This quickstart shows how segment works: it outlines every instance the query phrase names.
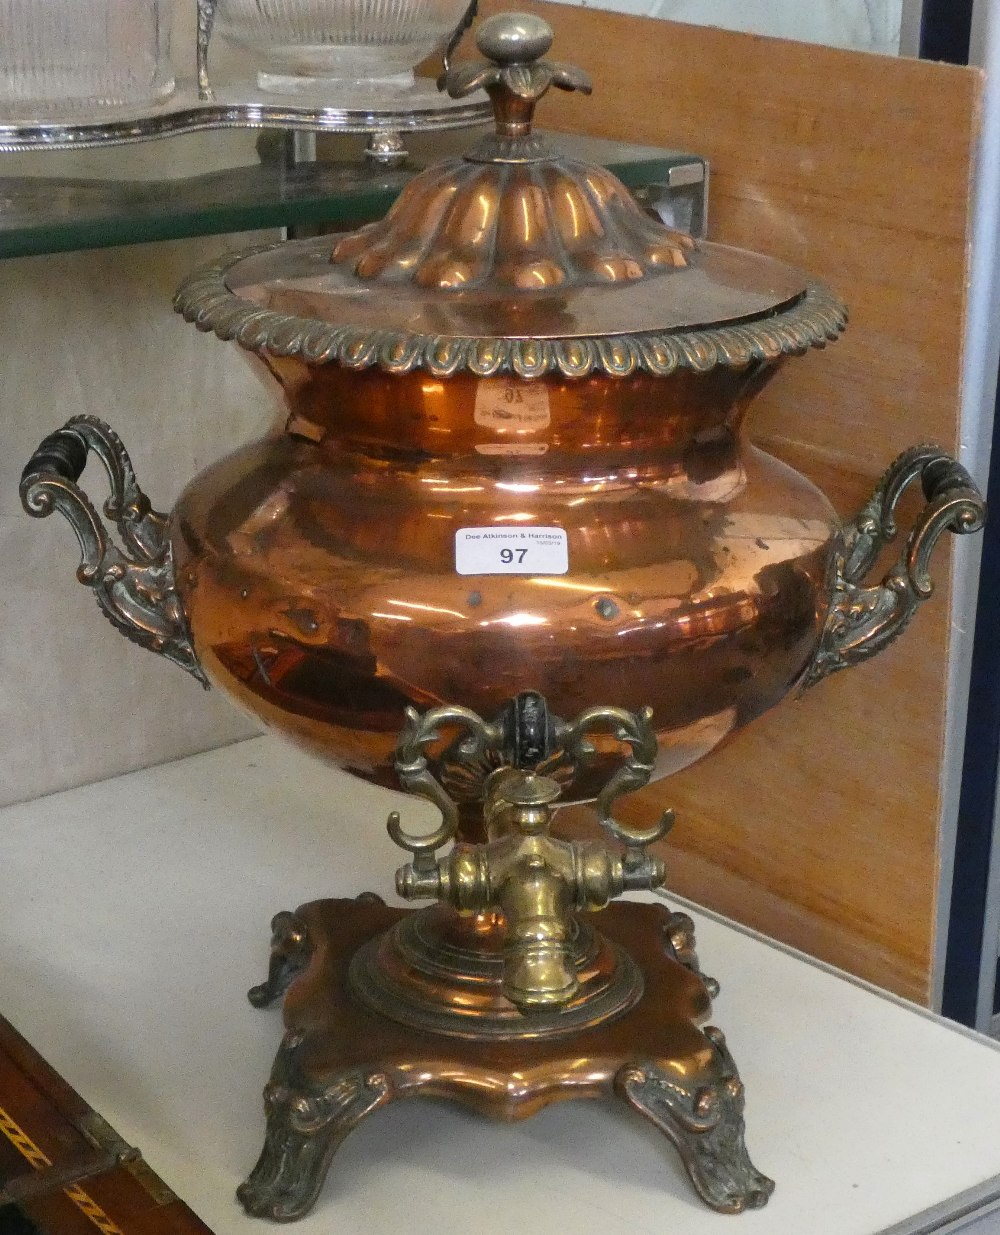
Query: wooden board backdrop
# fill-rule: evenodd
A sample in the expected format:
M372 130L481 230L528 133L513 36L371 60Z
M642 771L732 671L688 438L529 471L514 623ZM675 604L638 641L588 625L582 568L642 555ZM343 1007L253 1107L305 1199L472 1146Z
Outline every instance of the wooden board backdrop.
M535 3L557 32L552 57L584 66L595 79L592 99L553 91L540 106L541 123L554 129L697 151L711 161L710 237L769 252L830 280L851 306L852 326L837 346L789 364L749 416L750 436L813 477L845 516L858 509L881 470L901 449L924 439L956 447L969 235L970 188L981 80L976 70L843 51L571 6ZM930 999L938 876L948 623L948 553L938 550L938 591L900 642L876 660L822 683L799 702L787 701L701 764L645 792L642 812L670 804L679 817L668 847L671 888L919 1002ZM484 0L486 15L503 6Z

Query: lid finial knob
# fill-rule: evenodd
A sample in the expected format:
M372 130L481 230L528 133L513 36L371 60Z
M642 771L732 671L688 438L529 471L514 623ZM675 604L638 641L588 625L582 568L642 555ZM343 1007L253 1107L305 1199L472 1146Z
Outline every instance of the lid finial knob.
M535 105L551 86L570 91L592 92L590 77L583 70L541 59L552 46L553 32L549 24L537 15L529 13L500 13L484 21L477 32L477 48L490 61L455 66L446 73L440 84L452 98L462 98L482 87L489 95L494 107L497 138L508 142L529 138Z
M478 49L486 58L499 64L518 63L528 63L539 59L550 50L553 39L553 30L546 21L534 14L524 13L501 13L485 20L477 31L476 44Z

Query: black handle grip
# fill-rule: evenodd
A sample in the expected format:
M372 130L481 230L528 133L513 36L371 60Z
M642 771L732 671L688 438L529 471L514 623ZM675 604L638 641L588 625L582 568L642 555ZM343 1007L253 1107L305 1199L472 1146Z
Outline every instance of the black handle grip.
M926 501L932 502L953 492L962 490L970 491L982 500L977 486L971 475L964 466L949 456L941 455L927 462L921 473L921 483Z
M43 475L54 476L76 483L85 469L88 453L88 446L84 439L71 429L65 427L46 437L32 455L22 473L22 483L29 477Z

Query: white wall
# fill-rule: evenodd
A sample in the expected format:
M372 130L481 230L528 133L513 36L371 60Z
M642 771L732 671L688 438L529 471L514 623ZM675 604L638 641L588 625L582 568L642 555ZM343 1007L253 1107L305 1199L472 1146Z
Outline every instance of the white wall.
M898 53L904 0L583 0L595 7L704 25L709 25L830 45L893 54Z
M0 412L3 424L0 457L0 682L0 804L22 800L203 750L257 731L219 693L206 693L185 672L124 640L101 615L90 592L75 581L79 552L71 529L58 514L40 522L23 514L18 499L19 473L40 439L78 412L96 415L112 423L131 451L141 483L159 509L170 509L182 486L209 462L255 434L269 421L271 400L235 348L199 333L170 310L173 288L192 267L248 237L221 237L0 262ZM87 468L83 482L101 507L107 484L97 464Z

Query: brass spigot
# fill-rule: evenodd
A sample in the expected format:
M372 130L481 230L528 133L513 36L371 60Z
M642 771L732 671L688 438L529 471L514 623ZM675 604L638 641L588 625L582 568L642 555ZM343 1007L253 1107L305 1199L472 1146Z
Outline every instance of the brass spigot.
M524 1013L562 1006L572 1001L579 988L573 944L576 932L573 911L598 911L625 891L654 889L665 881L664 861L647 853L644 846L665 833L673 818L667 813L658 828L640 836L629 836L619 824L613 824L613 833L626 842L624 853L614 853L598 842L564 842L549 835L554 805L563 791L558 779L535 770L502 765L484 779L483 818L487 836L486 844L456 844L447 856L436 860L433 852L449 834L448 810L441 826L426 838L403 834L397 812L389 818L389 831L398 844L414 853L414 860L397 871L396 888L404 899L434 899L468 915L500 911L505 924L501 989L505 997ZM412 744L400 743L408 757L396 765L409 771L410 785L444 805L440 794L427 792L431 780L425 766L415 773ZM434 713L412 721L434 732ZM629 788L636 787L636 762L627 763ZM455 710L449 710L447 720L455 721ZM641 727L642 718L630 717Z

